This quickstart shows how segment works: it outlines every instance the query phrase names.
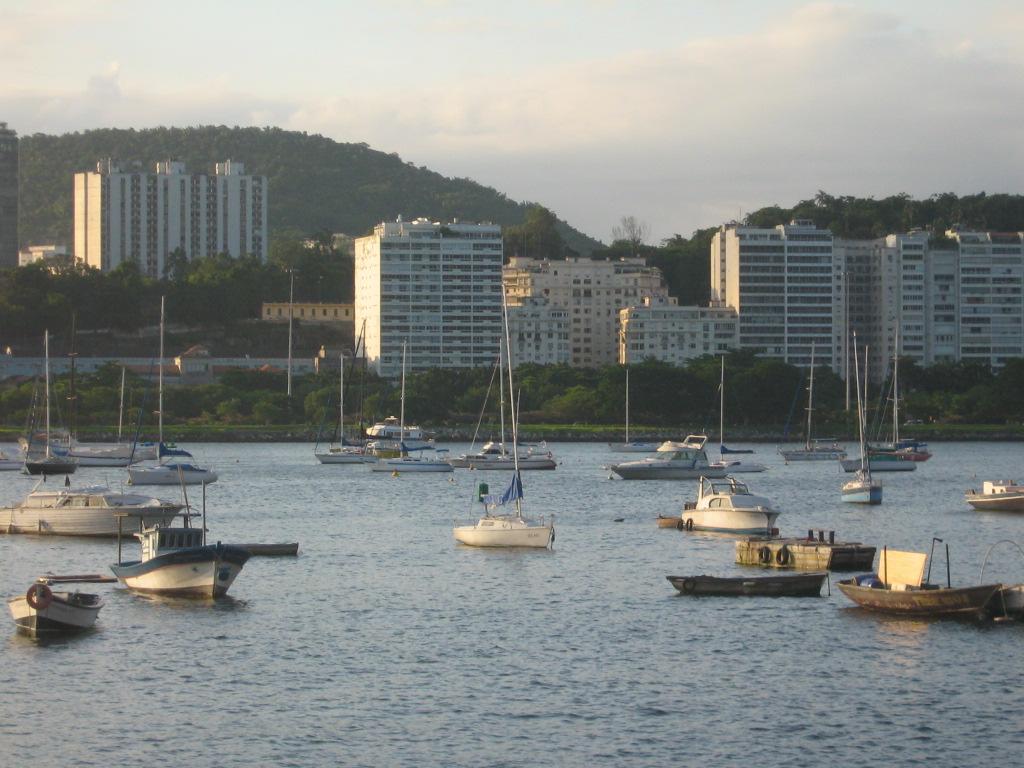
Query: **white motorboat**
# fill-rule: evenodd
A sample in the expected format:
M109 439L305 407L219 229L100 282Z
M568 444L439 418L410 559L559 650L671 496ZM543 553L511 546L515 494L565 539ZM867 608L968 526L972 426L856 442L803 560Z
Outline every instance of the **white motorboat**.
M34 636L79 632L92 628L104 603L98 595L78 592L52 591L50 581L43 576L30 586L26 594L8 600L8 607L17 627L18 631Z
M627 367L625 371L625 438L623 443L610 443L609 447L613 452L622 453L650 453L656 451L658 447L657 443L642 441L630 440L629 430L630 424L629 408L630 404L629 383L629 368Z
M165 456L191 458L191 454L183 450L167 446L163 440L163 369L165 314L165 299L161 296L158 372L158 433L157 454L158 464L151 466L136 465L128 467L129 485L196 485L216 482L219 476L212 470L202 468L195 464L188 462L164 462Z
M217 481L218 476L215 471L202 468L194 464L182 462L169 462L151 466L132 466L128 468L129 484L134 486L147 485L192 485L209 484Z
M557 463L551 451L542 449L536 453L531 445L524 450L520 449L518 457L514 457L503 443L491 441L484 444L480 451L472 453L463 454L456 458L449 459L449 463L454 467L481 470L509 470L515 468L517 458L520 470L552 470L557 467Z
M725 468L712 466L703 447L707 437L690 435L682 446L670 451L663 451L660 447L656 456L610 466L611 471L626 480L691 480L703 477L722 478L727 473Z
M0 509L0 533L23 534L113 537L118 533L118 518L116 513L129 511L140 515L144 525L166 524L172 521L183 505L140 494L114 492L105 486L44 488L40 484L19 504Z
M453 526L453 534L455 541L468 546L496 548L546 548L553 545L555 535L554 518L529 519L523 515L523 490L518 458L518 408L514 398L510 398L509 407L512 431L512 454L514 466L510 484L501 496L489 495L487 484L479 484L476 500L484 506L484 513L475 523ZM508 374L509 392L514 393L513 370L506 298L502 290L502 311ZM514 505L514 512L500 513L497 508Z
M413 451L428 450L433 447L432 442L427 440L422 430L417 426L403 426L400 419L393 416L389 416L381 422L375 424L367 429L367 435L371 438L366 445L366 452L378 457L395 457L401 454L403 447L405 451Z
M797 461L815 461L840 460L846 457L846 452L836 441L824 438L816 439L812 437L814 367L814 342L812 341L809 373L806 429L804 446L797 448L787 448L779 447L778 451L786 463Z
M706 444L708 439L706 435L700 434L690 434L682 441L677 441L667 440L658 445L656 452L661 453L669 453L684 449L692 448L703 449Z
M134 534L140 541L142 553L140 561L120 562L111 566L112 571L120 582L133 591L183 597L216 598L224 596L251 555L249 551L241 547L219 543L207 545L203 528L156 526Z
M857 409L860 452L861 450L860 466L857 470L855 478L843 484L841 488L841 501L851 503L881 504L883 492L881 483L873 479L869 460L865 448L865 418L861 395L858 355L856 341L856 332L853 333L853 341L856 383ZM865 396L867 383L865 376Z
M743 460L730 460L723 457L720 461L712 462L709 466L714 470L719 471L723 471L729 474L752 473L757 473L766 471L769 468L761 463Z
M405 431L405 402L406 342L403 341L400 411L399 427L397 444L398 448L398 456L378 456L377 460L369 466L373 472L390 472L397 475L404 473L451 473L454 467L446 460L446 449L436 449L434 458L428 458L423 455L424 451L431 450L433 446L410 447L403 438Z
M998 480L996 481L983 481L981 494L972 489L965 494L965 499L974 509L989 511L1001 511L1020 512L1024 511L1024 486L1012 480Z
M367 452L366 445L354 445L346 442L344 426L344 368L345 364L344 353L341 353L339 363L339 410L338 433L341 441L337 444L332 443L324 450L319 449L319 442L314 448L314 455L321 464L329 464L333 465L342 464L346 465L372 463L377 460L375 456Z
M746 485L729 476L718 480L706 477L700 477L697 501L685 503L681 517L684 530L710 531L743 534L757 534L772 535L775 521L779 514L766 497L752 494Z

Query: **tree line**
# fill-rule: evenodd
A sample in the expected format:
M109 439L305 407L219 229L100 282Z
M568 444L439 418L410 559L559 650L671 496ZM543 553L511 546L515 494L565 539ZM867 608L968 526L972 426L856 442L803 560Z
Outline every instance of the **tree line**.
M285 373L234 370L210 385L165 387L164 420L166 425L298 425L330 431L338 418L337 374L324 372L294 378L292 398L286 395ZM949 363L923 368L907 358L900 361L901 411L905 419L949 423L1020 423L1024 418L1024 360L1014 360L997 374L978 364ZM620 366L586 369L556 366L521 365L516 372L522 424L622 425L625 417L625 369ZM630 415L633 425L680 431L703 430L718 433L720 358L705 355L682 368L651 360L630 366ZM806 372L778 360L765 359L745 350L726 355L725 429L740 427L782 430L788 423L794 436L801 434L806 395ZM492 368L434 369L408 376L405 407L410 421L433 427L473 425L481 418L492 435L499 421L497 386ZM53 384L55 419L67 424L74 404L74 423L83 428L117 425L121 370L113 363L94 373L77 377L73 401L69 376L58 376ZM400 410L400 385L357 367L346 376L346 421L352 428L361 421L365 427ZM845 410L845 384L830 368L820 367L815 370L815 415L817 424L850 430L853 420ZM144 435L155 430L156 393L154 383L129 372L126 399L126 423L142 422ZM27 425L38 382L24 381L0 385L0 419L6 428ZM885 387L871 405L882 433L891 407Z

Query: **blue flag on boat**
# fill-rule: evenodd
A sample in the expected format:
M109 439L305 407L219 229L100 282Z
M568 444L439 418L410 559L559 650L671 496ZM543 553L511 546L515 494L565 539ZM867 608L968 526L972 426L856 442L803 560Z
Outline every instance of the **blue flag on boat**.
M187 457L191 458L192 454L182 449L170 446L164 443L160 443L159 448L159 457L172 456Z
M523 490L520 476L516 473L513 477L508 488L500 496L496 495L488 495L483 498L484 503L489 506L498 506L507 504L519 499L523 498Z

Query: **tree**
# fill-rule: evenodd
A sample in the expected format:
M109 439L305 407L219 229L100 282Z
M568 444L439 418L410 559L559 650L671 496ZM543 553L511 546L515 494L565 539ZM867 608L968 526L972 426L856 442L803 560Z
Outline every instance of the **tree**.
M613 240L626 242L630 248L631 255L635 257L640 247L649 235L649 227L647 223L639 220L634 215L625 215L620 220L619 225L614 226L612 232Z

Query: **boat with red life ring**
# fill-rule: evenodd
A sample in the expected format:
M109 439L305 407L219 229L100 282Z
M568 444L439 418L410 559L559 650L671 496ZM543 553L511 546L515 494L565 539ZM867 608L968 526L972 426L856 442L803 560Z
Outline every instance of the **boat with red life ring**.
M78 632L92 628L104 603L98 595L73 591L52 591L51 586L55 581L46 577L41 577L28 588L25 595L9 599L8 608L19 631L32 636L40 636Z

